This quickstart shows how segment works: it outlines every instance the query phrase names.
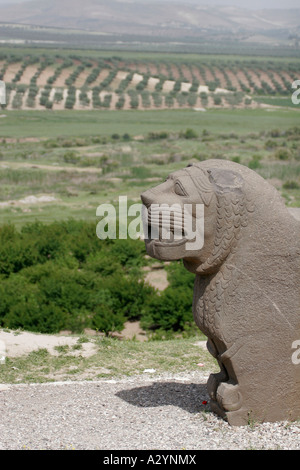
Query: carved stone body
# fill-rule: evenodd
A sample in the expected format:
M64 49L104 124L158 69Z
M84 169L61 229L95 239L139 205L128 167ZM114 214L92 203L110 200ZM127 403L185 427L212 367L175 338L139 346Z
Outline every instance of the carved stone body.
M209 160L170 174L166 182L142 194L142 201L146 207L156 204L204 204L204 246L198 251L185 250L186 240L145 240L147 253L152 257L164 260L182 259L186 268L195 274L193 312L196 324L207 337L207 349L219 362L220 372L210 376L207 385L213 411L225 418L233 425L243 425L253 420L258 422L300 419L300 365L292 361L294 341L300 340L300 223L291 216L277 191L255 172L241 165L227 161Z

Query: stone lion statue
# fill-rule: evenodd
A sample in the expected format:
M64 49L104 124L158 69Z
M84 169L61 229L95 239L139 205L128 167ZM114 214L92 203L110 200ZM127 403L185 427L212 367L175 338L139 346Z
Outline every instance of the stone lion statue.
M256 173L243 165L221 160L209 160L191 165L170 175L165 182L141 194L143 204L148 210L148 217L153 205L204 205L204 244L199 250L187 250L184 229L181 240L175 240L173 234L179 215L173 216L170 226L171 236L166 240L150 237L144 241L148 255L161 260L183 260L184 266L195 275L193 313L196 324L207 337L207 349L216 359L220 367L220 373L210 375L207 385L212 410L233 425L244 425L253 420L258 422L300 419L300 361L293 360L294 349L300 342L300 223L290 215L276 189Z

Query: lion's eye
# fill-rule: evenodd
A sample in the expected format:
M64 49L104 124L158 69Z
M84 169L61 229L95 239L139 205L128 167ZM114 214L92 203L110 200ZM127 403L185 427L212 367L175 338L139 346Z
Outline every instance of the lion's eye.
M174 189L176 194L180 196L187 196L187 194L184 189L182 185L178 182L175 183L175 187Z

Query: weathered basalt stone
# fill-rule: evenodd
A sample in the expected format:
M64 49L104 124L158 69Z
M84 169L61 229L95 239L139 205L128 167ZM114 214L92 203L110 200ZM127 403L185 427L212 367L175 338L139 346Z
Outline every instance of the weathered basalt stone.
M196 251L186 250L186 240L145 240L147 253L152 257L163 260L183 260L185 267L195 275L193 310L195 322L208 339L207 344L208 351L216 358L220 367L220 373L210 375L207 385L212 410L226 419L233 425L244 425L253 420L258 422L300 419L300 364L292 360L295 345L300 338L300 223L291 216L277 191L255 172L244 166L229 161L209 160L172 173L165 182L143 193L141 197L144 205L149 208L153 204L204 204L204 246Z

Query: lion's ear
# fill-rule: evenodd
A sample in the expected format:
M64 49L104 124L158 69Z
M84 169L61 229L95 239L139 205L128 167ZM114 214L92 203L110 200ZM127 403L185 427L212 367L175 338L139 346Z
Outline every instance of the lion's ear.
M225 170L214 168L208 170L209 178L210 181L213 186L216 193L220 194L232 192L238 193L242 192L242 189L244 184L244 180L241 175L237 173L230 170Z

